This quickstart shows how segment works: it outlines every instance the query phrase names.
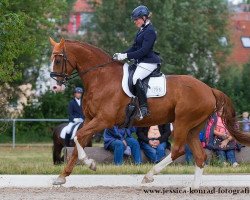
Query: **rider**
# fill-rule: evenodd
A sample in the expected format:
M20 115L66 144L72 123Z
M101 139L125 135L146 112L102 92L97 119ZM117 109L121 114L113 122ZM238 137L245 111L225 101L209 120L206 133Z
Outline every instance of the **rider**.
M156 69L158 65L161 61L159 56L153 50L154 44L156 40L157 35L155 30L150 20L150 13L148 7L141 5L137 7L132 11L131 17L135 24L139 29L139 30L134 40L132 47L127 50L123 53L115 53L113 58L120 61L126 59L134 59L137 66L133 76L133 85L135 85L135 93L138 98L141 114L141 119L146 116L149 115L146 95L142 81L145 78L152 72Z
M74 98L69 102L68 106L69 120L69 124L62 130L65 131L66 131L65 141L65 145L68 146L69 146L71 135L72 137L72 132L76 125L83 122L85 117L84 118L82 107L82 100L81 98L83 93L83 89L80 87L76 87L74 90Z

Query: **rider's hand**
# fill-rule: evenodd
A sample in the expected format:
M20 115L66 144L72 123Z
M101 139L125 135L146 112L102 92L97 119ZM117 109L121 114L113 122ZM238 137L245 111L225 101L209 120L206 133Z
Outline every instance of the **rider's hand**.
M158 140L153 140L153 143L156 148L160 143L160 141Z
M127 53L116 53L113 55L113 59L121 61L126 59L127 57Z
M226 139L222 141L220 145L221 149L222 148L226 147L229 141L229 139Z
M155 148L155 145L153 140L149 140L149 145L154 148Z

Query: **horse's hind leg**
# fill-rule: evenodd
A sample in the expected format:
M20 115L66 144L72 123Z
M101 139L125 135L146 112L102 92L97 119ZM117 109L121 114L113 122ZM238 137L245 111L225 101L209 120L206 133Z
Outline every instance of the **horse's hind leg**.
M203 148L199 139L199 134L201 129L204 124L203 122L202 124L201 124L190 131L188 135L187 142L193 154L194 159L196 164L195 169L194 182L193 180L192 188L196 189L200 187L202 175L203 173L205 162L207 158L207 156Z
M170 154L160 162L153 167L144 177L142 181L142 183L148 183L153 181L153 175L160 173L165 167L171 163L176 159L185 153L184 150L184 144L185 146L188 130L187 126L183 126L181 123L175 122L174 127L174 143Z

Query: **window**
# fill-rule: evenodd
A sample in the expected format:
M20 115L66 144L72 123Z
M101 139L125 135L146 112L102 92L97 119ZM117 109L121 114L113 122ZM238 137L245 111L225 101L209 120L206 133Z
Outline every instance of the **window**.
M227 38L223 36L224 37L220 37L219 39L219 43L222 44L220 45L224 47L228 45Z
M248 48L250 48L250 37L241 37L241 40L243 47Z

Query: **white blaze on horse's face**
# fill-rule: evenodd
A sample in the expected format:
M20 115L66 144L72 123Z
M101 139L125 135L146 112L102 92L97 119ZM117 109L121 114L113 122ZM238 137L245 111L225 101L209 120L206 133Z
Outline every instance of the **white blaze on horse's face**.
M50 89L54 92L63 92L65 89L65 85L58 85L57 81L51 78L50 79ZM50 67L50 72L53 72L54 60L53 58L53 62L52 60Z
M57 69L55 68L57 60L55 63L55 52L61 52L63 50L64 46L64 39L61 39L60 43L56 43L52 38L50 38L50 42L53 48L53 52L51 57L52 59L52 61L50 67L50 72L56 72L56 69L58 72L62 70L64 69ZM55 80L52 78L51 77L50 84L50 89L55 92L61 92L65 90L65 86L61 84L58 84L58 82L56 80L58 80L58 77L56 77ZM60 68L63 66L59 64L59 66L57 66L57 68L59 67ZM56 53L59 54L61 53Z

